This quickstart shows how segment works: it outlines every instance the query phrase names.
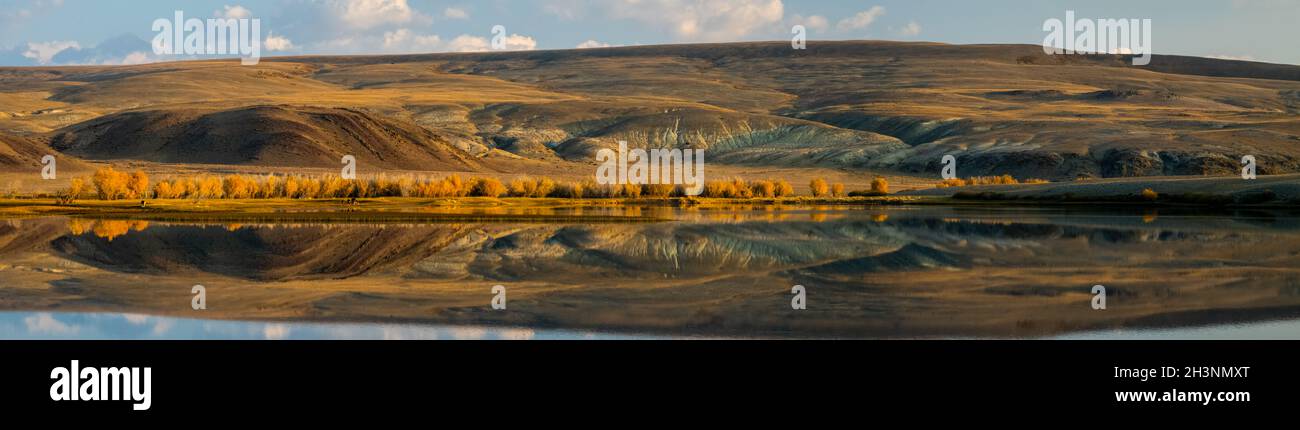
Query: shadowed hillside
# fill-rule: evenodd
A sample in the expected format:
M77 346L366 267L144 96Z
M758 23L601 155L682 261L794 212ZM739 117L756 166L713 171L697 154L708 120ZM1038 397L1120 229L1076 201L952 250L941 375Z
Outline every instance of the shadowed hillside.
M592 164L595 151L625 139L634 147L706 148L711 162L735 165L838 168L863 171L938 172L942 155L956 155L961 176L1002 174L1048 178L1231 174L1243 155L1256 156L1260 174L1300 173L1300 66L1156 55L1150 66L1132 67L1124 55L1048 56L1034 45L964 45L857 41L810 43L806 51L791 50L786 42L647 46L580 50L390 56L273 58L251 68L234 61L206 61L111 67L0 69L0 128L49 139L57 150L92 159L275 166L336 166L343 153L380 168L424 170L481 170L508 159Z

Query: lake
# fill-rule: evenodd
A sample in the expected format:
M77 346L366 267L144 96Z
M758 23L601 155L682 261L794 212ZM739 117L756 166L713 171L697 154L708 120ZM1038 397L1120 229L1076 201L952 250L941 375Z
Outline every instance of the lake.
M40 217L0 220L0 337L11 339L502 339L717 338L1014 338L1295 339L1300 327L1300 213L1281 211L1152 210L1090 207L1031 208L916 206L876 207L758 206L558 209L535 215L564 215L555 222L392 223L380 222L283 223L265 219L241 224ZM657 217L658 222L580 223L573 215ZM1095 285L1105 286L1105 309L1096 309ZM205 309L194 309L196 285L201 285ZM792 308L797 295L805 309Z

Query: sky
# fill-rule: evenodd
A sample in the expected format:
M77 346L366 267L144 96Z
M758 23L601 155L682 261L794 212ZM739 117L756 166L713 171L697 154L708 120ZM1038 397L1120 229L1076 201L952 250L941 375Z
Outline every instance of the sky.
M363 54L487 51L496 25L504 26L507 50L562 49L675 43L789 40L792 25L805 25L809 41L862 39L941 42L954 44L1005 43L1043 44L1045 20L1064 19L1068 9L1081 18L1151 19L1154 53L1191 55L1300 65L1300 0L860 0L208 0L0 0L0 66L95 64L128 64L183 59L154 53L149 43L155 35L151 23L181 10L187 18L235 17L261 19L262 56L317 54Z

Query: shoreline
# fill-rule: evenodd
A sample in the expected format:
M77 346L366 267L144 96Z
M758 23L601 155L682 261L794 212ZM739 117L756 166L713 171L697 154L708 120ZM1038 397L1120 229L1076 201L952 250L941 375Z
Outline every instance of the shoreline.
M640 212L665 209L724 210L775 208L939 206L997 208L1039 208L1109 210L1202 209L1225 210L1300 210L1300 201L1274 201L1259 203L1238 203L1219 197L1200 201L1180 199L1177 195L1154 201L1141 201L1128 196L1062 198L1036 195L1018 196L1006 192L960 191L951 196L933 195L895 195L874 197L815 198L809 197L749 199L708 198L630 199L498 198L475 197L461 198L387 198L359 199L355 205L344 199L290 200L286 199L200 200L147 200L143 207L136 201L80 201L61 206L53 199L0 199L0 216L13 217L63 216L76 218L121 219L165 222L204 221L286 221L318 222L364 220L370 222L573 222L611 223L667 221L664 217Z
M1249 180L1227 177L1143 177L1035 184L991 185L906 190L895 194L847 197L815 197L809 196L740 198L688 197L590 198L532 197L381 197L356 199L336 198L306 199L273 198L265 199L151 199L142 201L81 199L65 204L52 197L0 197L0 216L59 216L170 221L342 221L362 219L381 222L435 221L444 222L648 222L665 220L642 210L672 209L803 208L823 206L855 207L904 206L1002 207L1009 208L1075 208L1141 210L1168 209L1258 209L1277 210L1300 209L1300 175L1281 175Z

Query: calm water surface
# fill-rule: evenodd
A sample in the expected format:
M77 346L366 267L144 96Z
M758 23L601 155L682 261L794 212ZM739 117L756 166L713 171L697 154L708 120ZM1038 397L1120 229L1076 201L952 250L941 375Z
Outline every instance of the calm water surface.
M665 221L633 223L443 223L439 224L347 223L181 223L63 218L0 219L0 338L178 339L532 339L682 337L907 338L1024 338L1295 339L1300 330L1300 218L1296 213L1050 209L758 207L716 209L629 208L586 209L575 214L653 216ZM507 310L492 310L493 285L507 286ZM808 309L791 310L791 288L805 286ZM206 287L208 309L192 310L193 285ZM1107 287L1107 308L1093 310L1093 285Z

